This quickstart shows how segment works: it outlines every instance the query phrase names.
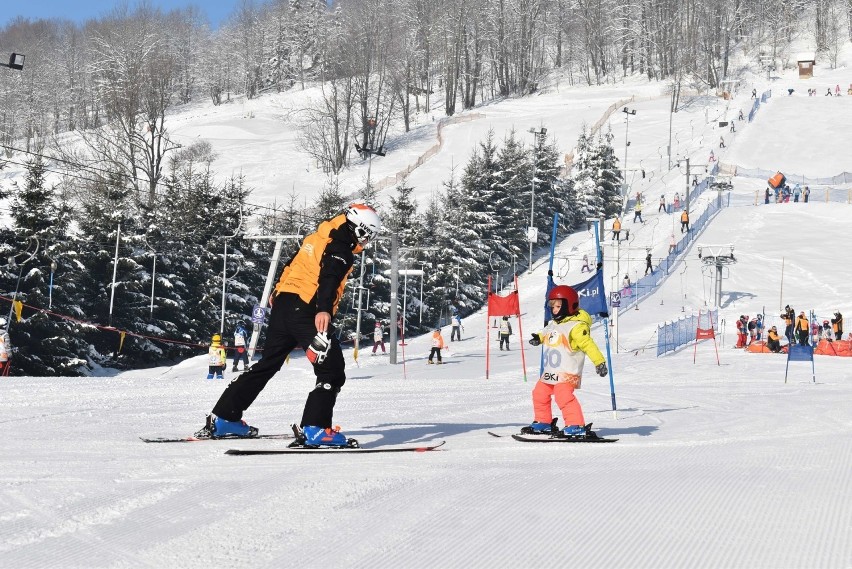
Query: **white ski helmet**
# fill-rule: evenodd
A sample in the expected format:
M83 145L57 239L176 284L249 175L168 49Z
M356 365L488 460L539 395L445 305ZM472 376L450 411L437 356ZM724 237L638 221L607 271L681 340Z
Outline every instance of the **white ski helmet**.
M377 236L382 226L381 220L373 208L363 203L353 203L349 207L346 213L347 221L351 228L359 243L363 244Z
M7 325L7 319L4 317L0 317L0 328L5 328Z

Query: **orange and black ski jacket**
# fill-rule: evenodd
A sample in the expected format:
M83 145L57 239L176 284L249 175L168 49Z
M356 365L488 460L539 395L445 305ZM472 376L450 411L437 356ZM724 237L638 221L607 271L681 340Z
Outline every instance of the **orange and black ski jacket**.
M327 312L334 315L344 291L348 276L352 271L354 260L354 254L361 252L362 248L347 227L345 215L341 214L333 219L322 222L315 233L308 235L304 240L299 250L285 267L275 289L276 293L295 293L305 303L315 305L317 312Z

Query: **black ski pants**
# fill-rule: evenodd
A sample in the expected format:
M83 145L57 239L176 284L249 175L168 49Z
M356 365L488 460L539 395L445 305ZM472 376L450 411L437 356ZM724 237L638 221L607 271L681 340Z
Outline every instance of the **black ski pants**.
M307 347L317 333L315 322L316 309L305 303L296 294L284 293L277 296L272 307L267 335L261 359L229 384L214 407L212 412L217 416L230 421L240 421L244 412L251 405L270 379L281 369L287 356L298 346ZM317 386L309 393L303 412L301 426L311 425L326 428L332 427L333 411L337 396L345 381L345 362L339 342L331 326L328 333L331 344L327 357L321 365L314 365Z

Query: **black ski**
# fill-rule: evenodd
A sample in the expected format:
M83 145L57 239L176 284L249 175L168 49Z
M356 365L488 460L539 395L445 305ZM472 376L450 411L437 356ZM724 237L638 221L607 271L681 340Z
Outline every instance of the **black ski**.
M611 439L599 437L597 435L591 436L587 435L583 436L571 436L539 437L519 435L516 434L511 436L515 441L528 442L574 443L606 443L619 441L616 439Z
M255 437L223 436L225 437L207 437L205 438L193 436L183 437L139 437L144 443L182 443L193 442L216 441L251 440L259 439L276 440L290 440L295 438L293 434L266 434Z
M511 434L510 436L517 441L526 442L559 442L582 443L616 442L619 439L610 439L599 437L591 428L593 423L585 424L586 435L571 436L565 435L556 427L557 419L554 419L551 424L551 431L535 433L525 432L525 427L520 434ZM495 437L504 437L504 435L488 431L488 434Z
M411 452L426 452L433 451L444 445L446 441L441 441L435 444L415 446L381 446L364 448L362 447L321 447L299 446L291 447L280 449L228 449L224 454L241 456L252 455L273 455L296 454L312 454L321 453L342 454L355 453L353 454L372 453Z

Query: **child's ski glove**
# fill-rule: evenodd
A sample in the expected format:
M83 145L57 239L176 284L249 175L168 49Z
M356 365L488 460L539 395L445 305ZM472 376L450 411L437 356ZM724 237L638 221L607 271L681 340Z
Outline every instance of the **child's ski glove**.
M603 363L597 365L595 369L596 369L597 374L602 377L606 376L608 373L608 369L605 362L601 362Z
M529 341L529 344L534 345L532 346L537 346L541 344L540 336L536 333L532 333L532 337Z

